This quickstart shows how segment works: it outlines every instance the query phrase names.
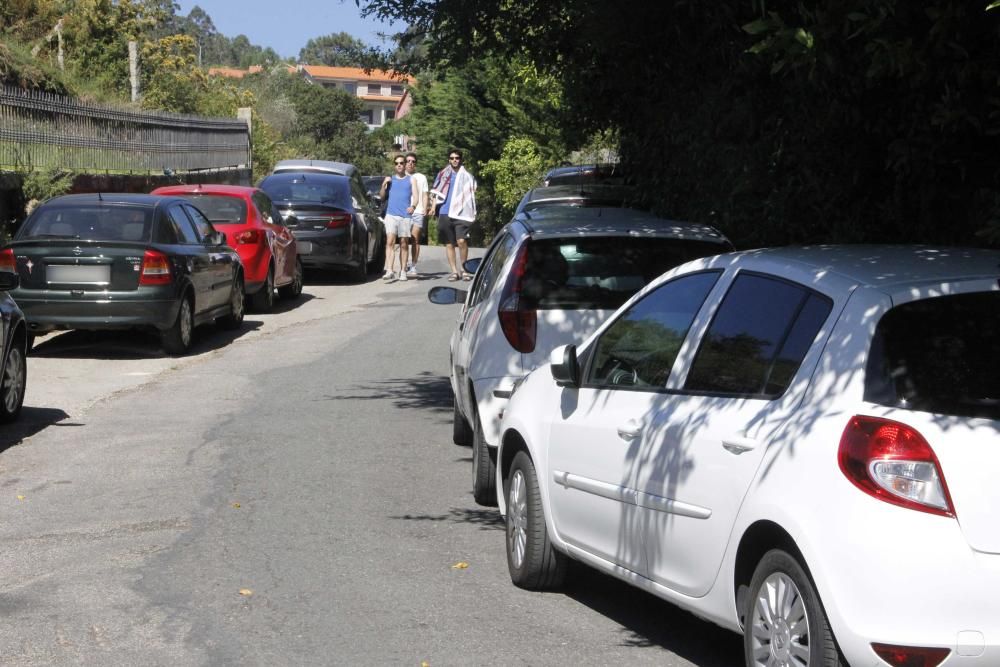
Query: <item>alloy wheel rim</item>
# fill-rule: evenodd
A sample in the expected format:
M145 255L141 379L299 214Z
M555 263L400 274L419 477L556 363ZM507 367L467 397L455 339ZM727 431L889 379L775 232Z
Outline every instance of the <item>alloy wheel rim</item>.
M186 346L190 344L192 329L191 307L188 300L184 299L181 306L181 314L180 329L181 339L184 345Z
M12 347L9 352L4 369L3 385L6 390L3 398L6 411L10 413L17 409L18 404L23 388L23 359L19 349Z
M523 564L526 550L527 528L527 514L525 480L522 470L516 470L511 480L510 485L507 522L507 532L510 556L514 568L520 568Z
M296 294L302 293L303 285L303 268L301 262L297 260L293 281L293 289Z
M786 573L775 572L766 579L757 592L751 622L753 665L765 667L805 667L809 665L810 645L809 619L800 590Z
M239 284L234 284L232 292L232 297L231 308L233 316L236 320L241 320L243 316L244 302L244 296L242 286Z

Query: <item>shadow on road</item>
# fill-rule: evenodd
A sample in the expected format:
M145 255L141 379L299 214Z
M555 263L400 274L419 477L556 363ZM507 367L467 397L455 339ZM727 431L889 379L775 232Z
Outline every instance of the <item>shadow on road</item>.
M701 619L669 603L618 580L572 561L569 576L563 594L622 625L621 646L650 647L659 646L701 667L727 667L743 664L741 636Z
M388 517L397 520L427 522L449 522L475 525L486 530L504 530L504 523L498 511L494 508L473 509L469 508L453 508L446 514L410 514Z
M58 424L70 416L62 410L50 408L36 408L24 406L16 422L4 425L0 433L0 453L50 426L54 425L65 426L80 426L81 424L69 422Z
M397 408L415 409L450 414L452 410L452 392L449 380L446 376L441 376L425 371L413 377L383 380L375 383L353 386L355 392L324 396L322 400L391 400Z

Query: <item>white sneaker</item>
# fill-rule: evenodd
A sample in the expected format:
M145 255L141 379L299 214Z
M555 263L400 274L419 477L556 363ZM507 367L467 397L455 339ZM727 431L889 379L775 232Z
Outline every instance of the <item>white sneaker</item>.
M401 281L406 281L408 280L407 275L405 272L400 272L398 279Z
M418 273L415 264L411 264L407 270L406 275L410 277L418 277Z
M382 278L386 282L391 282L395 280L396 276L394 272L387 270Z

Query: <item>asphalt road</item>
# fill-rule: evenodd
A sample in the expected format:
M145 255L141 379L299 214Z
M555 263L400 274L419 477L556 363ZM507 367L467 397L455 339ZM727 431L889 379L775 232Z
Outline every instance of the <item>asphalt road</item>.
M264 315L250 313L241 332L202 328L193 355L180 359L162 356L155 338L132 334L63 333L40 338L29 361L28 392L21 421L0 431L0 616L0 664L7 665L408 665L738 665L742 660L740 638L608 577L576 567L564 592L533 594L511 586L506 570L503 528L496 510L477 507L470 496L470 450L452 444L447 340L459 306L432 306L424 297L429 286L446 284L442 250L425 247L424 279L386 285L375 277L363 286L309 276L303 298Z

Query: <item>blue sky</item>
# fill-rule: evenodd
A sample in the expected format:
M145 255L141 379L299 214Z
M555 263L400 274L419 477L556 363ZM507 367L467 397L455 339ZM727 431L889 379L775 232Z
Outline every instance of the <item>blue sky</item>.
M405 24L383 24L374 19L362 19L354 0L242 0L180 0L178 14L185 16L196 6L200 6L211 18L218 31L229 38L245 34L253 44L272 48L283 57L296 57L309 39L338 32L346 32L370 45L388 47L388 43L380 42L377 33L382 32L389 34L403 30Z

